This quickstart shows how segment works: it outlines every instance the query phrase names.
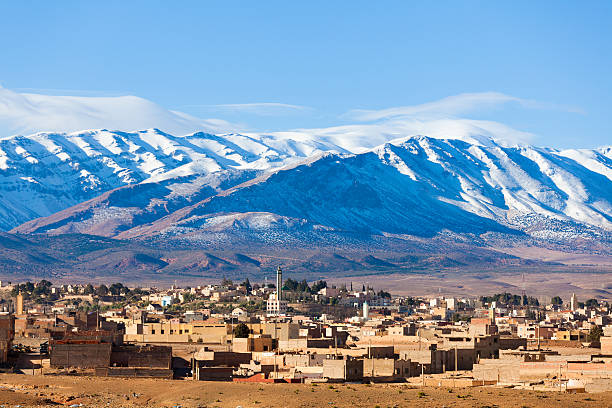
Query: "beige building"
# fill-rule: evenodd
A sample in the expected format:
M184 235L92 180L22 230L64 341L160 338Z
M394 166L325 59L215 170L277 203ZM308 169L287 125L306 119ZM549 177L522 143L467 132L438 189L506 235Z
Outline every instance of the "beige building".
M281 300L278 299L277 293L271 293L267 301L267 314L272 316L276 316L286 314L287 310L287 301Z
M226 344L231 337L230 328L224 324L207 324L203 322L180 323L180 322L167 321L160 323L139 323L126 325L126 332L124 336L124 341L129 342L152 343L175 342L197 342L213 344Z

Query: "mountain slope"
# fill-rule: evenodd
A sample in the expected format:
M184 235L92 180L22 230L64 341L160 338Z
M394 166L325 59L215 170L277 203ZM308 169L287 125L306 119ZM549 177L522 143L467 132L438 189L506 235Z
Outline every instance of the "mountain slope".
M311 140L295 141L235 134L219 135L200 133L179 137L170 135L155 129L137 132L127 132L96 130L73 133L40 133L33 135L0 138L0 189L2 196L0 203L0 229L10 229L30 220L50 215L123 186L145 183L159 183L168 190L155 198L162 200L179 201L193 199L197 201L219 190L220 186L227 188L231 179L243 181L265 170L283 165L297 158L304 158L321 151L345 151L339 147ZM149 204L141 200L123 207L142 208Z
M462 234L478 234L494 232L515 234L525 232L536 237L554 240L569 240L580 236L609 238L612 227L612 168L608 149L561 151L531 147L503 147L493 143L487 146L460 141L413 137L387 144L366 153L355 155L327 154L300 164L265 174L152 222L134 227L119 234L119 238L152 238L156 237L210 241L223 234L236 236L254 235L265 240L274 235L310 234L313 240L331 232L338 233L433 236L447 230ZM53 232L53 227L34 228L27 224L18 230L25 232ZM223 236L224 240L232 240L232 236Z
M196 134L184 137L174 137L155 130L130 134L94 130L86 139L83 134L52 136L66 145L55 153L57 169L53 169L51 178L62 169L70 176L75 177L74 169L101 166L96 175L105 173L105 188L120 186L96 197L46 217L27 222L13 230L20 233L55 233L78 232L111 237L182 241L200 245L243 244L253 241L272 243L319 243L323 245L362 240L371 235L432 237L446 231L459 234L498 233L513 236L527 234L538 239L568 242L579 237L609 242L612 229L612 152L610 148L560 151L529 146L502 146L493 141L441 139L418 136L400 139L359 154L350 154L338 146L320 143L312 139L294 140L257 136ZM108 157L99 153L101 146L113 155L113 161L121 170L108 165ZM77 163L71 158L84 151L86 157ZM93 154L81 140L98 147ZM31 175L36 166L27 167Z

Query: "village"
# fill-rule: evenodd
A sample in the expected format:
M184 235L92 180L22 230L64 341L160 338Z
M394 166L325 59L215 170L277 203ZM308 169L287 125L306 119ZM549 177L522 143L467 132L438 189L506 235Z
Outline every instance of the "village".
M612 317L609 304L592 299L578 300L574 294L570 299L552 298L548 305L530 296L505 293L477 298L453 298L441 296L426 298L402 297L355 282L340 287L330 286L324 281L313 282L284 280L279 266L275 283L235 283L225 278L221 283L194 287L148 288L130 288L118 283L110 285L54 285L50 282L10 284L2 282L0 308L0 363L2 371L35 376L58 375L171 379L259 383L407 383L417 387L508 387L542 391L595 392L612 390Z

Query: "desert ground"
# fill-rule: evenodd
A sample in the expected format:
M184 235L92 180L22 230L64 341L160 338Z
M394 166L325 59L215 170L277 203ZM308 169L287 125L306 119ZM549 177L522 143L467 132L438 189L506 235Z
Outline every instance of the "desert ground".
M572 394L486 387L464 388L447 388L415 387L403 384L274 384L207 382L196 382L189 380L121 379L68 376L28 376L13 374L1 374L0 379L0 407L39 407L44 406L91 407L165 407L169 408L222 407L413 407L562 407L612 407L612 392L595 394Z
M396 295L417 296L472 296L490 295L496 293L508 292L520 295L524 289L527 295L537 297L542 301L549 301L552 296L559 296L568 301L572 293L576 293L577 297L582 301L591 298L595 298L608 301L612 300L612 272L549 272L527 271L523 273L516 271L509 272L499 271L479 271L475 270L471 272L440 272L367 275L328 279L334 284L338 285L362 282L377 289L383 289L391 292Z

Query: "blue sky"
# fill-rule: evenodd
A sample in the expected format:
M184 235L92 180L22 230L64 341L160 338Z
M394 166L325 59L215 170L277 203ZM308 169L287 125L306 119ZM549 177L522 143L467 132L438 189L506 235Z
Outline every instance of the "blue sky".
M346 125L366 120L357 112L419 106L462 94L503 95L508 99L483 98L475 105L469 97L457 100L458 105L467 100L465 108L436 105L435 119L465 119L498 122L531 135L529 142L557 147L592 147L612 143L610 109L612 102L612 2L505 1L391 2L354 1L264 2L161 2L149 1L5 2L0 5L0 50L0 85L11 92L56 95L101 96L136 95L167 109L183 112L197 118L218 118L237 125L240 129L265 132Z

